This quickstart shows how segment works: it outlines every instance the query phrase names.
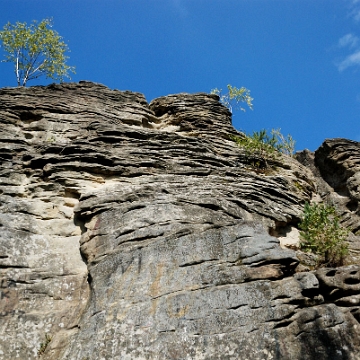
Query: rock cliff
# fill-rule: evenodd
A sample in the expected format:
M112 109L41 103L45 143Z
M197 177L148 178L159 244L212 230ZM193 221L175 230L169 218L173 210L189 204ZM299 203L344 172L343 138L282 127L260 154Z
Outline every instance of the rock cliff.
M316 152L303 151L294 158L283 156L272 161L271 167L265 171L249 167L249 157L229 139L229 134L238 134L231 124L231 113L218 102L218 96L203 93L172 95L155 99L149 105L142 94L112 90L100 84L82 82L41 87L0 89L0 287L0 359L60 359L64 360L127 359L352 359L360 359L360 238L360 144L344 139L326 140ZM305 202L315 198L331 200L341 213L342 221L352 230L350 238L351 260L347 266L312 270L301 261L302 255L296 248L299 220Z

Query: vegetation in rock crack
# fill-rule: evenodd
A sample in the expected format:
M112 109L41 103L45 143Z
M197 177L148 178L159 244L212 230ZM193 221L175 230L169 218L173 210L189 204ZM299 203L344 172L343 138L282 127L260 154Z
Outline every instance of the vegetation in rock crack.
M63 81L64 77L69 77L68 72L75 72L73 67L66 65L67 57L64 52L68 51L68 47L57 32L51 29L53 22L49 19L45 19L38 23L35 21L31 24L16 22L16 24L7 23L0 32L0 38L3 48L6 53L4 62L9 62L13 63L18 86L25 86L28 81L44 76L57 80Z
M45 334L45 341L40 344L40 347L38 351L38 355L39 357L42 356L47 348L47 347L52 340L52 336L48 334Z
M334 207L324 204L311 203L313 204L306 203L304 209L302 219L299 225L301 238L300 245L300 249L306 252L310 252L318 256L317 263L317 267L324 266L339 266L343 265L345 258L348 253L348 244L346 241L348 234L348 230L341 226L339 216L338 216Z
M294 152L295 142L289 134L286 138L281 134L280 129L272 129L270 136L264 128L263 130L242 136L230 136L230 138L236 142L238 146L244 149L249 161L250 165L256 168L268 168L268 160L275 160L281 152L291 156Z
M217 94L220 98L220 102L228 108L232 113L234 109L238 109L244 111L246 110L241 106L241 103L246 103L251 110L253 105L252 102L253 98L251 98L249 90L244 87L238 88L227 84L228 93L223 94L221 89L216 88L211 90L211 94Z

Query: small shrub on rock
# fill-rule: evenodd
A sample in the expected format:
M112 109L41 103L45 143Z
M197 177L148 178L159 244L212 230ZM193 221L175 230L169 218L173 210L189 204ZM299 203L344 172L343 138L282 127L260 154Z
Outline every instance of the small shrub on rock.
M48 334L45 334L45 341L40 344L40 347L38 351L38 357L41 357L45 352L49 344L52 340L52 336Z
M299 225L301 238L300 245L300 249L306 252L310 252L318 256L317 267L324 266L339 266L343 265L345 258L348 253L348 244L346 240L348 235L348 230L341 226L339 216L338 216L334 207L323 204L311 203L313 204L306 203L304 209L302 220Z
M238 136L231 136L231 139L236 142L238 146L244 149L247 157L252 160L250 162L253 167L258 168L268 168L268 160L275 160L280 153L291 155L294 153L295 142L289 134L286 138L281 134L280 129L272 129L270 136L265 129L258 132L253 132L253 134L248 134L242 137Z
M239 110L246 111L240 104L245 102L252 111L252 102L253 98L251 98L250 93L248 89L244 87L238 88L229 84L227 86L228 92L224 94L222 93L222 89L217 89L219 88L212 89L210 93L218 95L220 98L220 102L230 110L232 113L234 108Z

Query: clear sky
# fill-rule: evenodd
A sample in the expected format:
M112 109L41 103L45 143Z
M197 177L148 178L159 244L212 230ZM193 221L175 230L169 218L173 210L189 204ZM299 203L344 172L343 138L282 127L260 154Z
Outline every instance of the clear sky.
M227 84L250 89L254 108L245 112L235 111L233 117L233 124L239 130L250 132L265 129L280 128L285 135L289 133L297 140L296 149L317 149L325 138L344 137L360 142L360 0L81 0L0 0L0 28L8 22L28 22L53 17L54 28L64 39L70 49L68 64L76 66L76 74L72 76L72 81L87 80L101 83L113 89L130 90L143 93L148 101L160 96L182 92L208 92L215 87L225 89ZM17 85L12 65L0 62L0 87ZM47 84L53 81L42 78L37 81L31 81L27 85ZM4 54L0 48L1 59Z

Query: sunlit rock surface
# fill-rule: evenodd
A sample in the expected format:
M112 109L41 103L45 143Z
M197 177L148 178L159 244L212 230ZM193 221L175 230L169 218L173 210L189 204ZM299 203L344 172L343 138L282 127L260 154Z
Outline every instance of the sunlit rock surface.
M219 103L217 96L203 93L171 95L148 102L140 93L113 91L100 84L82 82L42 87L0 89L0 162L0 281L1 286L0 359L61 359L65 360L130 359L360 359L360 282L359 251L360 145L345 139L326 140L315 154L304 151L296 159L284 156L273 161L270 169L252 169L249 157L228 138L236 134L229 111ZM341 212L343 222L351 228L351 264L340 268L312 270L300 263L296 245L297 227L304 203L314 198L332 199Z

